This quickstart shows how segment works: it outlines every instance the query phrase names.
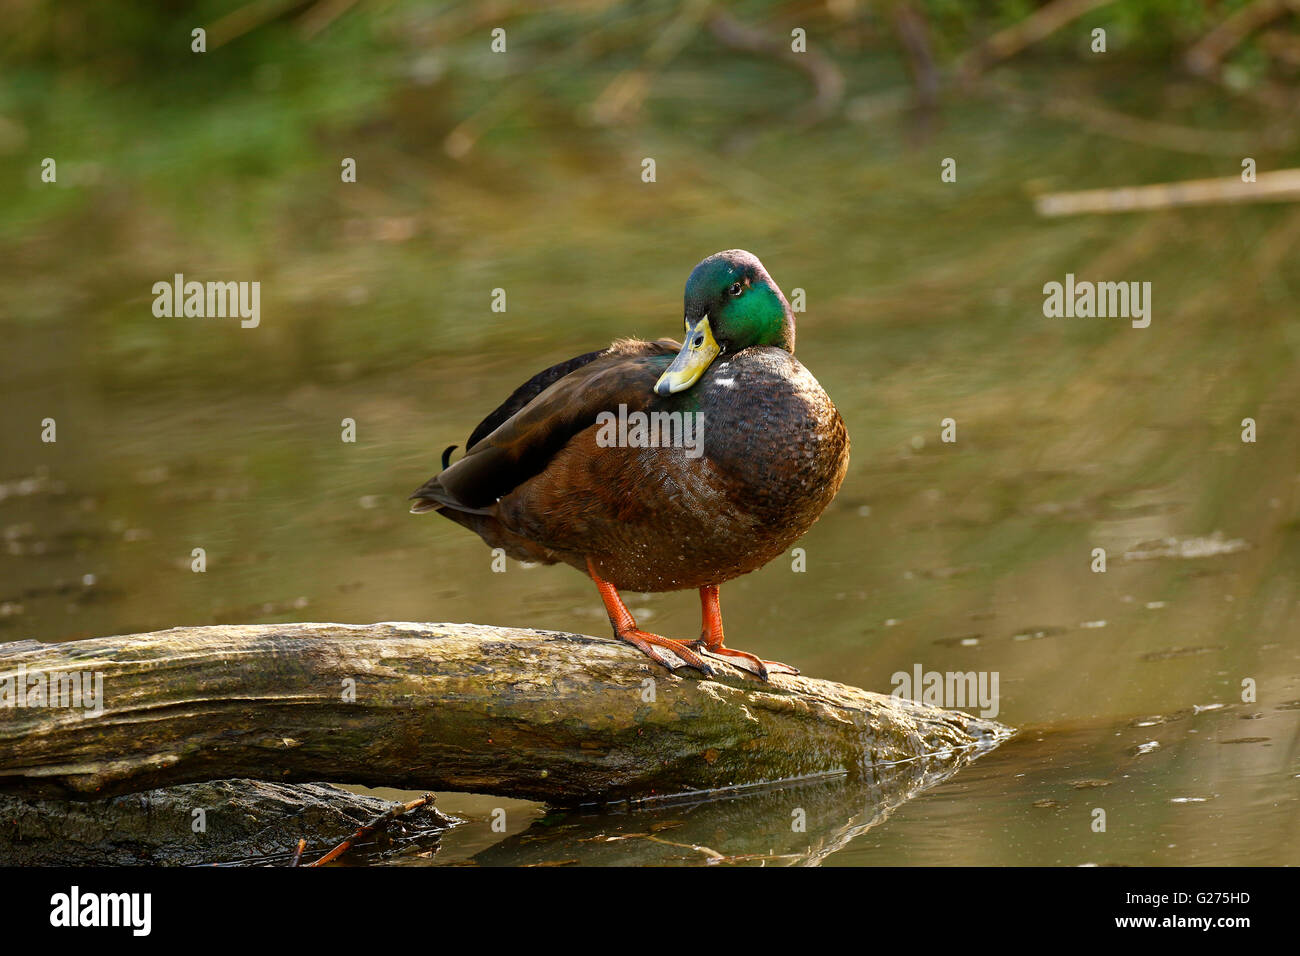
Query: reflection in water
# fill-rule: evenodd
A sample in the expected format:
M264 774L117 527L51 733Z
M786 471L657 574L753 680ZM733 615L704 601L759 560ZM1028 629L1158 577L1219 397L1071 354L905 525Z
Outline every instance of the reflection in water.
M717 864L816 865L889 817L892 811L910 798L952 776L973 757L969 754L949 754L870 768L861 778L838 776L695 802L674 801L619 814L556 810L533 823L528 829L474 855L469 862L478 865L712 865Z

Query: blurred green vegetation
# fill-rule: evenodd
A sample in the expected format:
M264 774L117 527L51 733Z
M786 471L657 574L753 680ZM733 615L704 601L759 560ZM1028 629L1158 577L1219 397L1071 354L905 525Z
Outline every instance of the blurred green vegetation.
M304 366L362 373L400 365L413 348L427 352L485 346L496 335L487 323L458 318L479 312L484 269L473 248L487 236L501 268L534 272L572 290L570 320L579 327L598 328L613 289L589 272L591 249L624 246L618 287L633 301L663 303L662 267L640 251L673 242L683 215L716 220L719 245L737 231L767 238L787 229L772 205L807 223L835 249L850 218L893 210L947 214L954 201L921 176L901 181L891 167L921 160L915 129L894 122L908 110L912 79L893 26L899 3L746 3L725 5L730 14L784 42L796 24L845 77L843 114L813 130L792 126L811 95L808 80L777 59L725 49L703 24L716 5L675 2L340 4L281 1L143 5L7 0L0 105L0 178L14 185L0 214L4 311L18 319L67 315L88 300L115 302L92 328L95 348L114 358L105 374L231 385L247 374L297 376ZM998 78L1031 93L1045 75L1074 96L1191 126L1236 129L1269 122L1261 104L1179 81L1175 63L1187 43L1243 4L1157 0L1104 6L1033 45ZM978 192L989 228L1022 217L1025 183L1084 186L1223 173L1224 165L1161 150L1080 157L1038 107L1000 98L997 88L950 88L945 100L1002 110L1017 136L970 144L962 158L963 193ZM263 280L266 309L285 317L258 340L296 339L298 353L287 368L238 337L158 324L140 305L141 290L182 263L196 274L252 275ZM917 5L927 24L937 70L951 72L963 53L1032 12L1025 2L971 3L944 0ZM623 189L644 155L654 155L670 182L635 196ZM964 107L949 113L927 151L988 122ZM352 327L321 318L344 304L365 308L368 346L357 351ZM756 170L797 152L801 175L782 182ZM1086 44L1093 24L1111 31L1103 72ZM356 157L361 181L350 188L338 183L338 162ZM43 189L38 170L45 155L59 162L58 187ZM206 54L190 52L190 31L201 24L210 32ZM489 51L489 30L507 27L509 55ZM630 79L631 107L599 115ZM539 241L545 224L568 229L563 242ZM547 208L535 221L526 212L540 195ZM1151 85L1153 70L1175 85ZM918 250L901 248L903 269Z

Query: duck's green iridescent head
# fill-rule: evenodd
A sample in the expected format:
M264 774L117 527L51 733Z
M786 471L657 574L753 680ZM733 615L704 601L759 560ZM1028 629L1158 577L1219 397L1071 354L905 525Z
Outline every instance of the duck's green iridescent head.
M793 353L795 340L794 320L788 301L756 256L743 250L727 250L710 256L699 263L690 274L685 289L685 340L680 352L656 384L655 391L663 396L690 388L719 355L736 353L751 346L773 346Z

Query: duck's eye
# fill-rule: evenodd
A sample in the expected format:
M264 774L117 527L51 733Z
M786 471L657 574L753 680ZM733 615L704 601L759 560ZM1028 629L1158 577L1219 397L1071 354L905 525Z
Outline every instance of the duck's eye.
M739 282L734 282L727 291L730 296L739 296L743 290L743 285Z

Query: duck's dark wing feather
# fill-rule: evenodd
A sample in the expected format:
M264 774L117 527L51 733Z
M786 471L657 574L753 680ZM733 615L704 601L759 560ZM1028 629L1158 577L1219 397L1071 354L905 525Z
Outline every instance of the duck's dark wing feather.
M541 371L515 390L503 403L478 424L471 434L466 445L468 450L519 411L550 385L605 353L609 349L602 349L580 355Z
M630 411L647 410L655 401L653 386L679 347L678 343L663 338L655 342L630 340L617 343L608 349L579 356L545 370L519 388L475 429L465 455L412 494L417 512L443 507L484 514L498 499L543 470L549 461L575 434L595 424L600 411L617 412L621 403Z

